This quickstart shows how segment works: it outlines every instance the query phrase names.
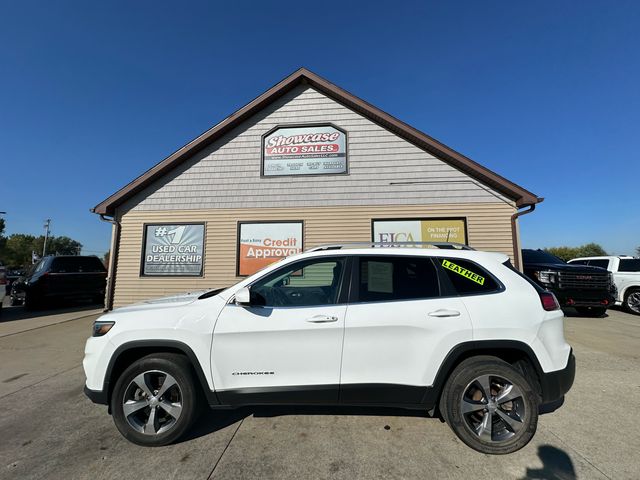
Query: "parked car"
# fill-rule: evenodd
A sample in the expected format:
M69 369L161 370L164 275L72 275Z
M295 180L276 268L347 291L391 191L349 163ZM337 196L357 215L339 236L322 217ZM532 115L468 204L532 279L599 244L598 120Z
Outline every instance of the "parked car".
M19 268L7 267L6 270L7 283L6 288L6 294L10 296L12 285L18 278L25 275L26 271L23 269Z
M549 253L542 250L523 249L522 253L524 269L524 273L541 287L553 292L562 307L575 307L579 314L591 316L600 316L604 314L607 308L615 303L615 287L610 273L601 267L569 264Z
M6 295L6 287L7 281L6 270L4 266L0 265L0 312L1 312L4 299Z
M636 258L628 256L599 256L595 257L583 257L569 260L568 264L574 264L594 266L604 268L612 273L614 282L617 290L616 305L621 305L629 312L633 314L640 315L640 258Z
M25 275L14 282L11 292L11 305L25 304L26 307L34 308L59 300L91 300L97 303L103 303L104 299L106 283L106 269L98 257L94 256L48 256L43 258Z
M150 446L165 445L178 439L192 426L202 400L221 413L230 408L259 404L314 404L404 407L441 415L464 443L481 452L496 454L514 452L527 444L535 433L539 413L559 408L573 382L576 362L563 334L563 314L554 295L542 289L512 268L506 255L476 251L406 248L350 248L336 245L318 248L280 261L226 289L199 294L185 294L119 308L97 319L93 326L93 336L87 340L83 365L86 376L85 392L92 401L109 405L116 427L130 442Z

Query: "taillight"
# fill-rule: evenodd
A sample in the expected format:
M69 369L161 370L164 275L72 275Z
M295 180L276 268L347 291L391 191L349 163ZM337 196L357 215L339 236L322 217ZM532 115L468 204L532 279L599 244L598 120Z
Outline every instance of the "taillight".
M7 283L7 279L4 277L0 277L0 285L6 285Z
M550 292L541 292L539 293L542 305L544 310L549 311L559 310L560 306L554 294Z

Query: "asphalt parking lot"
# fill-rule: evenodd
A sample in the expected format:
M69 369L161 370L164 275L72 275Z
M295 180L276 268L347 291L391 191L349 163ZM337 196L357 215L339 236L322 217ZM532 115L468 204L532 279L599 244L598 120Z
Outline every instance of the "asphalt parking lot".
M640 420L640 318L612 309L605 318L566 318L566 333L577 357L577 378L564 406L555 413L542 416L535 439L521 451L507 456L489 456L477 453L458 441L447 425L425 415L398 410L291 408L248 409L222 414L206 413L191 436L178 444L160 448L142 448L126 442L118 433L104 407L92 404L82 393L84 377L81 365L84 343L97 312L93 307L82 307L63 311L27 313L20 307L6 308L0 319L0 478L86 479L155 478L203 479L286 478L435 478L594 479L605 478L640 479Z

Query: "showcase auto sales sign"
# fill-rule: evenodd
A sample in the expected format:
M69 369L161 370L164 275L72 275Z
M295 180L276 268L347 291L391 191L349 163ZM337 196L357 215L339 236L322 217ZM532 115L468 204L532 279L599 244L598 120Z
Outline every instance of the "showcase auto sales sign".
M263 176L337 174L347 173L346 133L330 125L279 127L263 137Z

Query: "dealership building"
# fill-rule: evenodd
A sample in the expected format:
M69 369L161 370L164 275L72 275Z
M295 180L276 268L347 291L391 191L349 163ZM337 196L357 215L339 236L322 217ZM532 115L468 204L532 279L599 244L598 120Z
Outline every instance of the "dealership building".
M306 69L300 69L165 159L96 206L92 211L113 224L107 306L116 307L150 298L180 292L228 286L280 258L320 244L343 242L457 242L479 249L506 253L519 266L518 216L533 210L541 198Z

